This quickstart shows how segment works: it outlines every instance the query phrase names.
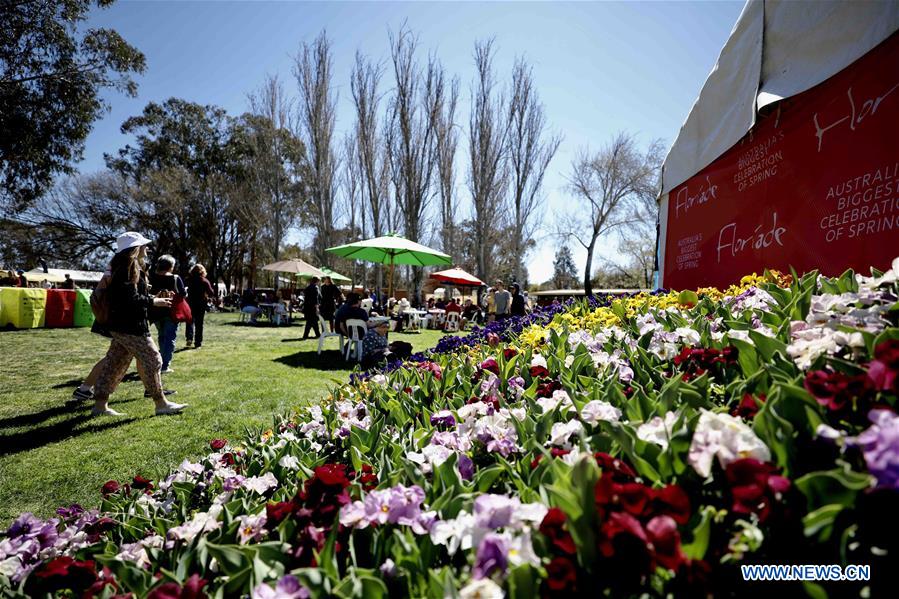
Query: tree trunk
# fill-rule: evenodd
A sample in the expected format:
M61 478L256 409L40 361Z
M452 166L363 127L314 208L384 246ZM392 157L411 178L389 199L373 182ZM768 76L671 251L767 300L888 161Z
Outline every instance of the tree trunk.
M584 287L585 297L589 298L593 293L591 276L593 255L597 238L594 235L587 249L587 253L584 278Z

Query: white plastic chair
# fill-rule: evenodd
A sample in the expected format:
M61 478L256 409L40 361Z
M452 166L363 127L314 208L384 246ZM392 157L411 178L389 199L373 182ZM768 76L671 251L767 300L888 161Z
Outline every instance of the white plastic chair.
M348 319L345 324L348 335L344 356L346 360L349 360L351 355L355 353L355 360L361 362L363 355L363 339L367 331L367 325L365 321L358 319Z
M450 312L446 314L446 322L444 328L445 332L458 332L460 329L461 321L461 317L459 313L455 312Z
M366 312L370 314L371 311L373 306L373 300L370 298L366 298L361 300L361 306Z
M324 317L319 314L320 332L320 336L318 342L318 354L320 355L323 350L325 339L332 337L339 337L339 344L338 349L343 352L343 335L339 332L329 330L329 324Z

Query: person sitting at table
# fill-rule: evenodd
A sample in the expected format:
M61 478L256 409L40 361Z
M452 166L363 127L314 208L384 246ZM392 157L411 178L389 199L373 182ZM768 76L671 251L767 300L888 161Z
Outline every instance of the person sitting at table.
M462 311L463 322L474 322L477 318L480 312L477 306L473 303L471 299L466 299L463 306Z
M252 287L248 287L242 294L240 302L240 307L241 311L250 314L250 322L254 324L257 322L257 318L261 310L258 306L258 303L255 291Z
M426 306L426 310L430 310L435 309L435 299L432 297L427 299Z
M435 309L445 309L445 307L447 303L442 298L437 300L436 299L434 306Z
M389 328L387 321L379 321L375 326L368 328L367 332L362 341L363 349L363 356L362 361L363 367L367 367L376 364L386 358L388 354L388 347L387 336Z
M348 335L345 324L348 319L358 319L367 322L369 318L369 314L361 307L361 298L359 294L355 293L350 293L346 295L346 300L342 306L338 308L335 314L335 324L337 331L345 335Z
M443 308L447 315L452 312L462 314L462 308L455 300L455 298L451 298L449 302ZM461 328L464 329L466 321L464 318L461 318Z

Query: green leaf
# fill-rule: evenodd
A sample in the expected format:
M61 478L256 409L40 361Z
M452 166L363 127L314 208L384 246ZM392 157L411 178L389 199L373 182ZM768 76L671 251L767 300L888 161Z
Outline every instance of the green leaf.
M700 523L692 530L693 540L689 543L682 545L683 552L689 559L704 559L709 543L711 531L711 524L716 511L714 507L707 506L701 510L702 515Z
M806 496L809 509L813 510L825 505L838 505L851 508L855 503L858 493L872 486L874 482L873 476L844 469L835 469L828 471L812 472L795 480L796 487Z
M804 533L806 537L817 537L817 542L826 542L829 538L832 532L832 526L838 514L845 509L843 505L834 504L824 506L807 514L803 518Z

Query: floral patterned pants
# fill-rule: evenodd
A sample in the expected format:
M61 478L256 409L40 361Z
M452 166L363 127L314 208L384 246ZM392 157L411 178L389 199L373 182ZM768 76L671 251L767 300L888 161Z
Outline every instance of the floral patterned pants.
M150 336L131 335L121 333L111 332L112 341L104 359L104 363L95 386L95 399L105 400L113 393L125 374L132 358L136 358L138 372L144 384L145 389L153 399L159 399L163 397L162 393L161 372L162 358L155 342Z

